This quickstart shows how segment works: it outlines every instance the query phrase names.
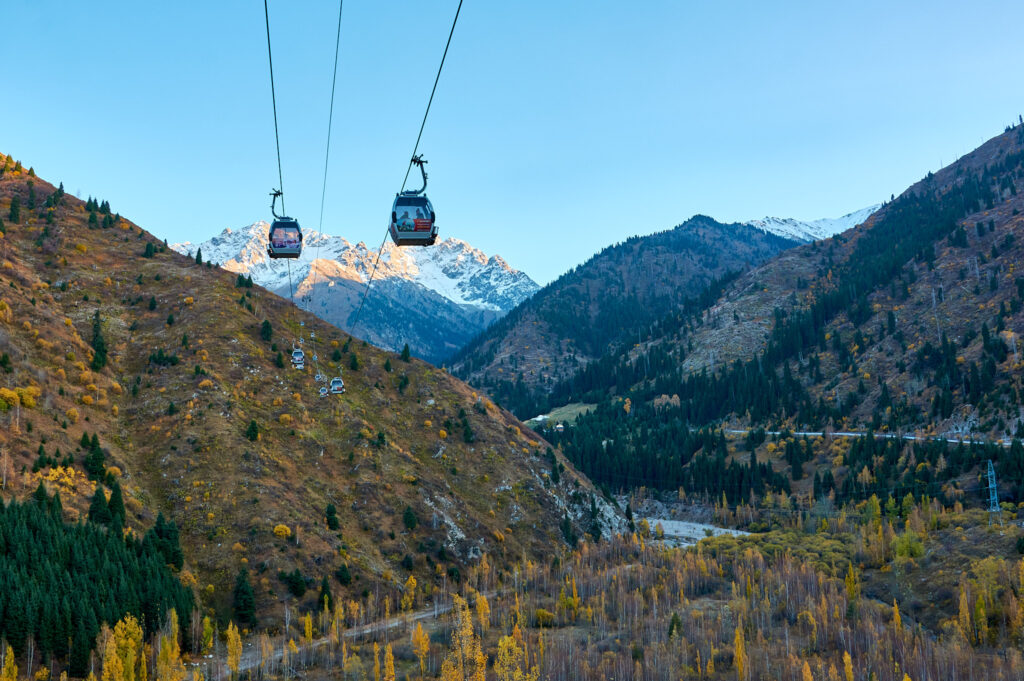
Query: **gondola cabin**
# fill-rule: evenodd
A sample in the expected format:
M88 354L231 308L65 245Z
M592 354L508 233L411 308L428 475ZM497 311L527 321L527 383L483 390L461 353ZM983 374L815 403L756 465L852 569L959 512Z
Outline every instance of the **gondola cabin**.
M269 230L268 251L269 257L273 259L286 258L296 258L300 257L303 238L299 224L294 218L282 217L274 220Z
M334 377L330 383L329 390L331 394L340 394L345 392L344 383L342 377Z
M291 362L295 368L300 369L304 368L305 359L304 352L302 349L297 348L293 350L291 357Z
M437 238L436 215L432 205L427 197L423 195L408 195L404 193L396 196L391 212L390 229L391 236L397 246L429 246L435 243Z

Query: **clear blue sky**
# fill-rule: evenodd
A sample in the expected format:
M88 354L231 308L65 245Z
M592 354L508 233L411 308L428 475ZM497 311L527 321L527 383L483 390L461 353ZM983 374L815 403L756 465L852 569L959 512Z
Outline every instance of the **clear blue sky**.
M771 215L807 219L836 216L882 200L997 133L1024 111L1024 71L1020 67L1024 3L1014 2L577 2L466 0L420 150L429 158L430 192L442 232L504 257L543 284L610 243L673 226L698 212L728 221ZM4 26L0 146L72 192L99 196L161 238L197 241L268 216L268 191L277 184L263 11L260 0L162 3L112 1L2 0L0 26ZM457 2L453 0L347 0L345 9L324 231L379 245L393 195L400 185ZM287 207L307 227L317 227L337 2L270 0Z

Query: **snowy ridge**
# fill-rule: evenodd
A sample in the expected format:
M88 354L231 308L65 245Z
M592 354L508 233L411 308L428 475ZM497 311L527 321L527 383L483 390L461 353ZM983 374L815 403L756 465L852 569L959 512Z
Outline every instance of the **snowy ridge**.
M266 253L269 225L263 220L240 229L226 229L218 235L198 245L187 242L170 245L175 251L192 256L200 248L204 260L213 262L230 271L251 276L257 284L277 292L288 292L290 265L292 282L297 297L308 293L314 285L321 285L335 279L345 279L365 283L372 271L378 253L361 242L354 245L346 239L310 230L305 231L301 258L291 261L271 261ZM489 256L458 239L449 238L430 248L399 248L389 241L383 247L374 281L403 280L416 284L458 305L504 313L535 292L540 287L523 272L513 269L499 256Z
M762 231L802 242L809 242L829 238L861 224L880 208L882 204L877 204L853 212L838 218L828 218L811 221L802 221L791 218L766 217L762 219L752 220L744 223Z

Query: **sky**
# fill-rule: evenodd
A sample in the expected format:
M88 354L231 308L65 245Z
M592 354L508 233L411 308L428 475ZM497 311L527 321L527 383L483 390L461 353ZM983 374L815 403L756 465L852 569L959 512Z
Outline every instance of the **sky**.
M421 144L441 235L460 238L545 283L628 236L669 229L699 212L727 222L770 216L810 219L838 216L884 200L995 135L1024 112L1024 70L1019 68L1024 2L713 2L654 0L642 3L465 0ZM263 3L257 0L161 3L115 1L1 0L0 21L5 36L0 101L0 152L11 154L72 193L106 199L119 212L168 242L195 241L269 217L269 191L278 185ZM458 0L345 1L322 230L376 248L384 237L391 201L401 185ZM333 1L269 1L286 206L305 228L319 229L338 3Z

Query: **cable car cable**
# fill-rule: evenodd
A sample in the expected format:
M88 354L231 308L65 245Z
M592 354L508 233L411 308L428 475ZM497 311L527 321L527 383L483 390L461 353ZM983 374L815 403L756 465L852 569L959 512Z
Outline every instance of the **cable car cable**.
M268 58L270 73L270 79L274 120L275 139L277 154L277 161L279 173L279 186L278 190L281 192L282 209L282 213L287 214L285 208L283 192L283 178L280 148L277 113L276 108L276 94L274 84L272 59L269 18L268 0L264 0L268 53Z
M400 192L404 191L418 148L437 87L460 13L463 0L459 0L457 8L435 80L428 102L411 157L402 185ZM383 247L388 237L388 231L385 229L385 235L377 254L373 267L354 319L350 329L350 334L354 334L379 263Z
M281 159L278 120L276 106L276 90L274 82L269 17L268 0L264 0L265 19L268 53L268 59L271 88L276 150L279 175L279 186L275 193L275 202L278 197L282 200L282 213L286 214L283 190L283 175ZM287 270L289 283L289 299L294 307L294 299L293 286L289 261Z
M313 265L319 258L320 249L323 242L323 220L329 163L330 145L333 117L333 111L336 88L336 81L340 47L340 38L343 9L343 0L339 0L339 9L336 36L336 41L329 112L321 199L320 214L318 226L319 238L314 259L310 262L313 275L312 290L310 296L310 313L315 308L317 273ZM311 339L314 364L317 376L321 375L316 348L316 342L315 333L311 333Z

